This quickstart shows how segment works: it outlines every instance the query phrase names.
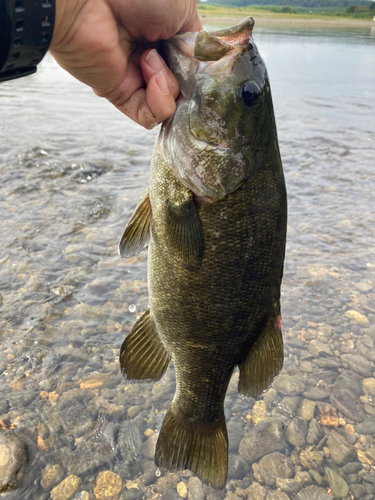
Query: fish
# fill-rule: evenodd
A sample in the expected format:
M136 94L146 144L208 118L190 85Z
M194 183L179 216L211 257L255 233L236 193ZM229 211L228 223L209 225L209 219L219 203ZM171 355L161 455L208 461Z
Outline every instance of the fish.
M119 243L120 257L131 257L148 246L148 274L149 306L123 342L120 352L121 370L128 381L160 381L172 359L176 378L176 391L163 422L156 446L155 462L158 467L171 471L188 469L213 488L223 489L226 483L228 464L228 439L224 411L224 398L234 370L239 367L238 393L256 398L266 390L281 370L283 363L283 343L281 327L280 292L285 252L287 216L287 196L267 70L252 37L254 22L250 16L234 27L213 32L179 33L165 42L165 58L179 83L181 92L174 114L162 124L152 155L149 186L140 199Z

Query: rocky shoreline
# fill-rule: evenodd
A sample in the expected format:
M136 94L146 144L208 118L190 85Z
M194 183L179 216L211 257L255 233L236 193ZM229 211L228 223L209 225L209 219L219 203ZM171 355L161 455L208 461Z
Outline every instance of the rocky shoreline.
M205 486L188 471L169 473L157 470L153 461L157 435L175 388L173 369L169 368L164 378L157 384L126 384L119 371L117 348L98 351L84 342L79 346L54 347L52 352L43 349L33 368L34 379L39 379L39 387L28 387L25 379L11 371L16 357L5 353L1 354L0 370L9 389L3 393L0 405L0 490L12 499L23 493L22 498L36 500L110 500L139 500L143 498L204 500L241 500L300 500L340 498L347 500L375 498L375 391L374 364L375 314L361 314L353 308L343 312L340 325L306 322L295 317L295 325L285 332L285 363L283 371L270 388L256 402L237 394L238 372L233 375L225 403L229 440L229 468L228 481L223 493ZM85 312L98 319L111 307L107 304ZM84 325L75 320L66 324L66 330L84 329ZM361 284L363 294L372 292L372 286ZM140 297L137 310L144 300ZM139 292L143 287L141 281L138 285ZM112 320L107 318L107 329Z

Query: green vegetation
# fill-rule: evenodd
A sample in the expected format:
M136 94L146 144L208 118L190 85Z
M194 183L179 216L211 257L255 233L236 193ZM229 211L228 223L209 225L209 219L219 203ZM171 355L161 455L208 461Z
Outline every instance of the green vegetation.
M206 0L203 2L200 0L199 5L212 5L232 7L244 7L252 5L277 5L285 6L286 4L293 7L320 8L327 8L325 7L335 8L337 12L350 6L359 6L363 5L369 7L375 3L370 0L286 0L213 0Z
M250 14L262 14L267 15L267 12L290 15L293 18L310 18L314 17L325 18L341 18L372 19L375 14L375 1L367 2L364 0L287 0L289 5L281 5L286 0L209 0L210 3L207 2L198 4L198 10L201 15L209 17L234 16L245 16ZM336 5L318 5L323 4L333 3ZM306 5L307 3L312 5Z

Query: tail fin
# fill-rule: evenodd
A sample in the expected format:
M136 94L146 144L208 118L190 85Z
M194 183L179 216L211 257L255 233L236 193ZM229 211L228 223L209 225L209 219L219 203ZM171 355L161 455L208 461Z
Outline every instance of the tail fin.
M156 465L171 471L188 469L198 476L204 483L218 489L223 489L226 482L228 463L228 440L224 414L221 422L202 423L189 421L173 407L173 402L165 417L156 447L155 460Z

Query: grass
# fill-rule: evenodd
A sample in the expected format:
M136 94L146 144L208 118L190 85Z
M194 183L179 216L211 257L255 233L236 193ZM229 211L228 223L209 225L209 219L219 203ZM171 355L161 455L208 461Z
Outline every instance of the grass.
M350 20L362 20L371 21L375 14L375 10L349 12L346 10L340 10L329 8L316 8L312 9L301 7L262 5L263 6L252 5L244 7L226 7L198 4L198 10L199 14L203 19L216 18L237 18L249 16L267 19L289 18L291 20L346 20L350 23Z

